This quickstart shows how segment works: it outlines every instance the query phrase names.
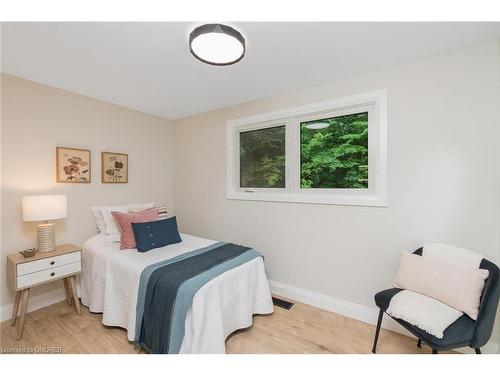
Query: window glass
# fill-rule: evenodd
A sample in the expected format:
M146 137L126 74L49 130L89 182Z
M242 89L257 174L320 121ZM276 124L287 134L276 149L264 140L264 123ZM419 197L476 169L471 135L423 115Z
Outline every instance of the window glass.
M240 132L239 136L240 144L240 188L285 188L285 125Z
M300 123L300 188L343 189L368 188L368 112L319 119Z

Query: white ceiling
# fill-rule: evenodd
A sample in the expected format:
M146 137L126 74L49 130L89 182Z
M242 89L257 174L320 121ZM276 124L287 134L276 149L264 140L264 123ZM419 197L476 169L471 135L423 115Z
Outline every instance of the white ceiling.
M189 32L199 24L167 22L163 23L2 23L2 68L3 72L167 118L174 119L257 99L263 98L370 70L400 63L500 36L500 23L236 23L232 25L241 31L247 41L247 56L236 65L220 67L203 64L190 55L187 40Z

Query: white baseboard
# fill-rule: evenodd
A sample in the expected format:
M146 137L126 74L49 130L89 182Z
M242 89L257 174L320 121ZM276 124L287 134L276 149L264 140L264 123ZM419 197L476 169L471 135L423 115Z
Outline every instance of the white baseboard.
M378 313L378 309L374 307L370 307L329 296L276 281L270 280L269 283L273 294L322 309L352 318L375 326L377 321ZM412 334L397 323L390 319L384 319L382 325L383 328L413 337ZM482 352L486 354L496 354L500 352L500 343L490 342L482 348ZM455 350L464 353L474 353L473 349L469 348L460 348Z

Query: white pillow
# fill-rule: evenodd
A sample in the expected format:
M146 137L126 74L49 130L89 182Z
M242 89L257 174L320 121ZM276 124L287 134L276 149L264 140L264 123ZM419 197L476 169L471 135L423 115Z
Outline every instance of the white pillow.
M99 233L104 233L105 231L105 225L103 217L100 211L101 207L96 206L92 206L91 208L90 206L91 213L95 221L98 232Z
M464 313L443 303L433 298L408 290L403 290L396 294L391 300L386 312L392 317L403 320L411 324L416 326L437 338L442 339L444 335L444 331Z
M422 256L451 264L478 269L484 256L470 250L451 245L436 243L424 243Z
M155 206L155 202L151 202L147 203L136 203L113 206L95 206L90 209L94 209L93 214L94 215L94 211L98 211L100 215L94 216L98 230L100 225L102 228L100 232L105 234L108 241L113 242L121 241L120 240L121 235L119 227L112 216L111 212L115 211L122 212L127 212L131 209L144 209L151 208ZM98 220L102 218L102 221Z

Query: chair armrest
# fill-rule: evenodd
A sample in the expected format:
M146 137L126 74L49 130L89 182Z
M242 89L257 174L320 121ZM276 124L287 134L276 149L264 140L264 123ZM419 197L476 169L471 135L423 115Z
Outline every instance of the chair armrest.
M470 346L474 348L479 348L485 345L491 336L496 315L500 294L499 270L497 266L491 262L483 258L480 268L489 270L489 275L485 282L485 286L482 294L478 316L476 322L476 326L473 338Z

